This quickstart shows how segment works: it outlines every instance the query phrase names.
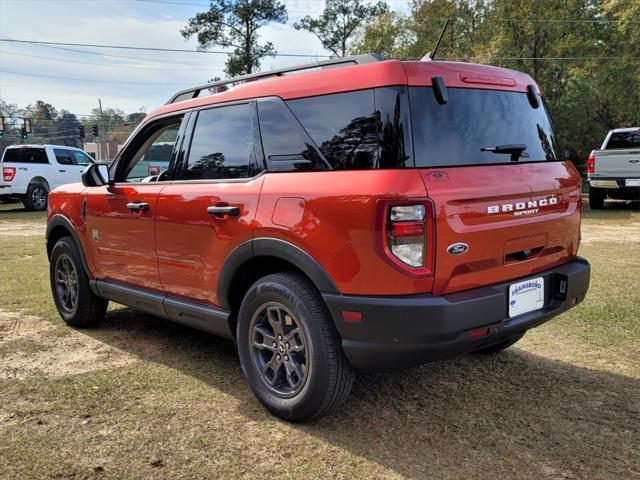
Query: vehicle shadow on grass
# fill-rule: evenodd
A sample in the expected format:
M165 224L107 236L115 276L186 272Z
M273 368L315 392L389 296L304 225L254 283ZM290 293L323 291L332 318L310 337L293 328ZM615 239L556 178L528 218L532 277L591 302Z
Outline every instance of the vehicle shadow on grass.
M579 367L514 349L492 356L468 356L392 374L358 375L351 396L340 410L331 416L293 428L408 477L466 478L630 478L640 474L640 379ZM251 421L269 420L269 414L260 408L244 380L233 342L123 308L108 313L100 328L82 331L96 339L148 361L167 365L237 398L239 413Z

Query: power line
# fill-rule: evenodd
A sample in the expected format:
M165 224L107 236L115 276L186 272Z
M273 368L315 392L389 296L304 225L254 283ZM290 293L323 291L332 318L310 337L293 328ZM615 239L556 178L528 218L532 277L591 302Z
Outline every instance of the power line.
M126 84L133 85L173 85L184 84L184 81L166 82L134 82L110 80L90 79L86 78L68 77L31 73L3 70L3 73L17 75L21 76L36 77L48 78L75 81L82 81L92 83Z
M130 68L142 70L156 70L179 71L184 71L184 68L176 68L156 67L148 66L148 67L136 65L110 64L106 63L90 62L52 57L25 54L16 52L12 52L0 49L0 54L12 55L21 57L41 59L61 62L88 65L92 65L104 67L125 68ZM210 69L203 68L202 71L210 71Z
M167 52L198 53L232 55L233 52L206 50L197 50L151 47L142 47L126 45L89 44L41 41L12 39L0 38L0 42L8 42L28 44L49 45L100 48L105 48L127 50L137 50L146 51ZM277 53L272 56L289 57L309 57L330 58L330 55L306 54L282 53Z

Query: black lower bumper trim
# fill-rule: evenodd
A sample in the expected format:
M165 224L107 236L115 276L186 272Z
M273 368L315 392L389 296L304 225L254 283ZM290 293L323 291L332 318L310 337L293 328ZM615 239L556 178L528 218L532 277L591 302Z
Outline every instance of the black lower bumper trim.
M396 297L371 297L323 294L341 336L343 349L352 366L365 371L391 371L470 352L494 344L539 325L564 312L583 300L589 287L590 267L586 260L576 257L572 262L527 277L489 286L441 296L423 295ZM525 278L543 277L545 281L545 304L541 309L515 317L508 318L508 286ZM362 312L362 323L345 322L340 314L342 310ZM471 330L488 327L490 334L479 339L470 339Z

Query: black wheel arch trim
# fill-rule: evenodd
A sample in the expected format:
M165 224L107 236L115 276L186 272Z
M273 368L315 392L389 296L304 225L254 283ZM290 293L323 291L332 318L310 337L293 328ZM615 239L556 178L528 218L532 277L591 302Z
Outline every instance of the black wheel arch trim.
M84 250L83 245L72 222L66 217L60 214L56 214L48 221L47 225L45 237L47 245L47 253L49 256L50 248L52 249L54 245L49 245L49 237L56 227L62 227L67 230L72 237L78 248L83 268L89 279L94 279L89 269Z
M319 262L304 250L297 246L284 240L259 237L245 242L234 249L227 257L221 270L218 283L217 296L222 308L230 309L229 299L234 277L241 267L249 260L259 257L275 257L293 264L305 274L322 293L339 293L336 286Z

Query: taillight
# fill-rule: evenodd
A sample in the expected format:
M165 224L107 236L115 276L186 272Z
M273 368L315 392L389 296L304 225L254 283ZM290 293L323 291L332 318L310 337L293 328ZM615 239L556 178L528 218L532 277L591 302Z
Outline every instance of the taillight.
M15 176L16 172L16 168L14 167L3 167L3 179L5 182L9 182L13 180Z
M595 169L595 156L593 153L588 157L587 162L587 173L590 174L594 173Z
M415 276L426 276L432 274L434 244L433 207L430 200L422 200L399 202L392 200L379 200L377 209L376 232L376 245L381 255L396 268Z

